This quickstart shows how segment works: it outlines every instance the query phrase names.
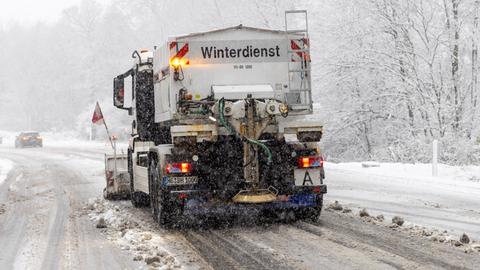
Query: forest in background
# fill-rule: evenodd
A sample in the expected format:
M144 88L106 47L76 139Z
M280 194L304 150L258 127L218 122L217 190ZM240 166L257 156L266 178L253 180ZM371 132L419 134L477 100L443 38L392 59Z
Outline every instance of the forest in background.
M277 0L190 0L168 1L142 0L113 0L106 4L92 0L83 0L79 5L66 9L56 23L23 26L12 24L0 27L0 129L20 130L25 129L60 131L75 131L85 137L95 102L100 101L110 126L129 128L125 111L114 110L111 104L112 77L130 68L132 50L162 44L169 36L242 24L261 28L284 29L284 9L308 9L309 15L315 102L319 104L318 117L325 122L325 135L322 142L325 155L337 160L383 160L407 162L429 162L432 139L438 139L441 147L440 158L443 162L459 164L480 163L480 150L478 145L480 116L478 82L478 28L479 0L301 0L297 1Z

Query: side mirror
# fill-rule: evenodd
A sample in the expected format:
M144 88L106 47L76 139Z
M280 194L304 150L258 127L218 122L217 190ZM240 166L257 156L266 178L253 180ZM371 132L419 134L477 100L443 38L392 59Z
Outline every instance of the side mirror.
M124 109L125 97L124 79L122 78L114 78L113 100L114 106L121 109Z

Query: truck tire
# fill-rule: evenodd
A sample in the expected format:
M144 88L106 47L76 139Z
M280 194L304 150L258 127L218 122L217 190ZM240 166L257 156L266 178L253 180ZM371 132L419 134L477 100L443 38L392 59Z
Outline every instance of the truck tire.
M158 187L157 185L159 176L158 175L157 164L156 157L152 155L149 155L148 177L149 188L150 202L151 210L154 220L158 222Z
M323 205L323 196L318 199L319 201L319 205L315 207L303 208L295 211L295 215L297 219L302 220L306 220L313 221L313 222L317 221L321 214L321 212Z
M151 156L149 164L149 177L150 199L151 203L152 215L154 219L160 226L164 226L166 227L175 223L174 215L169 211L171 207L166 207L168 203L168 198L165 197L166 193L161 189L160 185L161 177L157 169L158 165L158 161L155 156Z
M130 148L129 147L127 154L127 165L129 174L130 182L130 199L132 204L135 208L139 208L142 207L142 206L140 199L140 194L139 196L138 192L135 192L134 187L133 167L132 162L132 152Z
M112 198L111 194L108 193L107 188L104 188L103 193L103 195L104 199L108 200L112 200Z
M131 199L132 205L136 208L141 208L143 205L142 198L141 198L142 196L143 195L138 192L131 192Z

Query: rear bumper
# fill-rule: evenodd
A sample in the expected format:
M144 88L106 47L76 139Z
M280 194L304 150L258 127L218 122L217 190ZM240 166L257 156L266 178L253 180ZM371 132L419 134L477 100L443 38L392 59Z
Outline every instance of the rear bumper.
M327 185L321 185L316 187L307 187L298 189L294 194L281 194L276 201L270 203L248 204L243 204L211 199L210 192L189 190L171 192L172 196L181 207L183 211L183 216L215 216L250 215L261 214L270 211L295 210L310 208L318 208L322 207L323 200L323 196L327 191Z

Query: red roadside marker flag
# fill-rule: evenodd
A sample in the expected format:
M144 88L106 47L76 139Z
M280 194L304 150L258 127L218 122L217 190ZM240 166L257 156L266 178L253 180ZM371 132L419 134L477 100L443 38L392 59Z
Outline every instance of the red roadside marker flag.
M97 125L104 124L104 118L100 107L98 102L97 101L96 105L92 118L92 123Z
M112 148L114 148L114 145L111 137L102 112L99 104L98 101L97 101L94 112L92 118L92 123L95 124L99 125L103 124L105 127L109 140L111 144Z

